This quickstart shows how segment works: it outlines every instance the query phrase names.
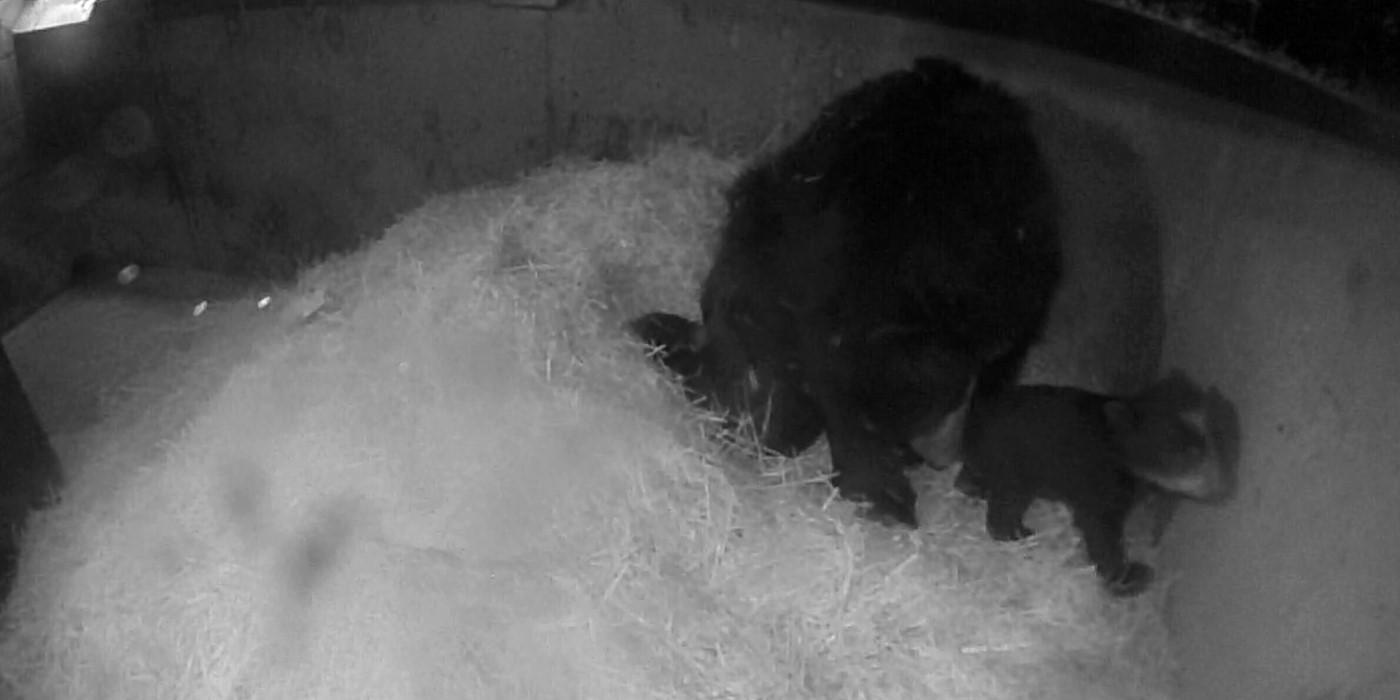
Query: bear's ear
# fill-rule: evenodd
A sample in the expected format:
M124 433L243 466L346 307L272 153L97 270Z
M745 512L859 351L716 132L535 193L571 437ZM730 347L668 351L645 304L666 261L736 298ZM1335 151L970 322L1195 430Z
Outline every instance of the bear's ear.
M1132 406L1126 401L1113 399L1104 403L1102 410L1107 423L1113 432L1119 434L1130 432L1136 428L1138 423L1138 417Z

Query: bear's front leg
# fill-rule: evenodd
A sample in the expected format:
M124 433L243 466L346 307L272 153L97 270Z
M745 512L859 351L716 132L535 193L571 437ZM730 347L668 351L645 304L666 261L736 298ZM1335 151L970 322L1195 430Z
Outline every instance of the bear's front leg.
M789 457L798 455L815 443L825 429L825 423L818 405L800 386L798 381L787 373L776 372L757 365L746 373L741 382L743 412L751 418L760 442L766 449Z
M981 474L971 461L964 461L954 481L954 488L962 494L971 498L984 500L988 498L990 493Z
M992 538L999 541L1015 541L1029 537L1035 533L1024 525L1023 518L1034 499L1033 494L1017 489L1004 489L988 491L983 490L987 499L986 528Z
M866 517L884 524L917 528L916 494L903 470L903 462L896 451L876 436L868 432L849 428L829 419L828 438L831 455L833 475L831 481L844 499L866 504Z

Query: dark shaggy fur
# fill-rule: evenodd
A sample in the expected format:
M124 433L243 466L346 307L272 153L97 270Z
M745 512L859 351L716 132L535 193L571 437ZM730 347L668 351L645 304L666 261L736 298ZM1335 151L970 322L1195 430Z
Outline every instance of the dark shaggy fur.
M715 260L702 288L702 327L670 314L647 314L629 325L642 339L662 347L662 360L684 376L690 392L716 409L753 420L764 446L786 454L800 453L825 432L831 449L835 484L845 497L867 502L878 519L916 525L915 495L903 471L913 438L934 435L917 446L933 463L955 462L960 413L975 382L992 389L1008 383L1040 331L1060 273L1055 197L1022 103L945 59L920 59L913 68L874 79L835 99L793 144L743 173L728 192L729 212Z
M1127 560L1122 542L1124 524L1142 485L1147 484L1170 493L1209 501L1223 496L1229 488L1219 431L1210 423L1206 394L1180 374L1173 374L1135 397L1112 397L1067 387L1021 386L973 400L965 437L966 460L956 485L963 493L988 500L986 523L988 533L998 540L1016 540L1032 534L1021 519L1035 498L1053 499L1069 505L1091 561L1112 592L1128 596L1142 590L1153 577L1149 566Z

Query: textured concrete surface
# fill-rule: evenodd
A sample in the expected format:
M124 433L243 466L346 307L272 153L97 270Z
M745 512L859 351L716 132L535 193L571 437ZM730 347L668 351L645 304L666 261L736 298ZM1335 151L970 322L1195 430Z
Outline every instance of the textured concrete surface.
M1163 210L1170 213L1167 358L1198 369L1238 398L1245 437L1239 498L1230 508L1189 510L1171 535L1170 551L1182 572L1172 611L1189 697L1400 698L1400 507L1400 405L1397 401L1400 357L1400 179L1396 166L1301 133L1260 135L1182 124L1171 139L1182 146L1156 160Z

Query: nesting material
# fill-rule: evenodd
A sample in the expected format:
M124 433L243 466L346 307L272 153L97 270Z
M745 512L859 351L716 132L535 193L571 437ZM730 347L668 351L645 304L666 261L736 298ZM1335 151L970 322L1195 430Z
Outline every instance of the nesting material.
M404 218L367 250L309 269L289 295L316 299L316 314L267 314L257 330L221 339L220 368L185 360L181 372L228 377L214 389L196 394L143 374L112 419L92 429L62 503L37 517L26 537L17 588L4 615L0 678L22 698L786 698L1165 698L1170 668L1155 594L1121 602L1103 594L1061 512L1044 511L1037 538L1018 544L993 543L982 530L982 506L953 494L946 474L922 479L920 533L899 532L862 521L823 482L828 457L819 449L792 461L754 455L739 436L722 441L620 331L627 317L654 309L696 315L695 299L723 210L721 191L740 164L676 145L629 164L560 163L511 185L438 197Z

